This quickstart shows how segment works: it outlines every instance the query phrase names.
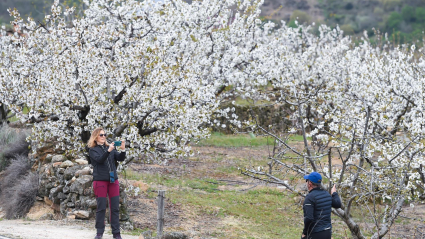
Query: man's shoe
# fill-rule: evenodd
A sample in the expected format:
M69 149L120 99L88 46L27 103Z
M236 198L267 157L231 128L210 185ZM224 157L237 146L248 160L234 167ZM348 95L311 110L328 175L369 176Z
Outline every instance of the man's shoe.
M95 239L102 239L103 235L104 234L98 234L100 233L96 234Z
M113 239L122 239L122 236L121 238L120 233L116 234L113 234Z

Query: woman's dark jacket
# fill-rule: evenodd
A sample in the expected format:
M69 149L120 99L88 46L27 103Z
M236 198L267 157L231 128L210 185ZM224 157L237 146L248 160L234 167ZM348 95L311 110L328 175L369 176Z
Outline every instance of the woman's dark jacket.
M331 196L328 191L318 188L313 188L308 194L305 199L303 206L304 216L304 226L303 235L310 235L314 233L326 230L331 230L332 227L331 222L331 217L332 207L337 208L341 208L341 202L339 196L335 191Z
M110 152L108 152L108 146L104 145L98 145L89 149L89 154L91 161L92 166L93 164L93 181L110 181L109 176L109 172L113 170L116 181L118 178L115 165L115 161L124 161L126 155L125 151L120 153L114 149Z

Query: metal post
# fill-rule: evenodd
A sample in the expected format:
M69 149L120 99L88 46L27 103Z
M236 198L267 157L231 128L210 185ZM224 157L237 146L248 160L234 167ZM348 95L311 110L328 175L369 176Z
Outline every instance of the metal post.
M165 191L161 190L159 190L158 193L158 212L157 216L158 220L157 225L157 231L158 239L161 239L163 233L164 219L164 199Z

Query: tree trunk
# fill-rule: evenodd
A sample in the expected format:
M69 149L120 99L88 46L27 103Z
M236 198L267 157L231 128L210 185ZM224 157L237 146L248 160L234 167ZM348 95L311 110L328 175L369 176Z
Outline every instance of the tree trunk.
M340 209L332 209L334 213L338 215L346 224L350 231L353 239L365 239L367 238L362 235L360 228L358 224L354 222L354 221L350 216L346 214L344 210Z
M6 107L1 101L0 104L0 124L1 124L7 121L7 112Z

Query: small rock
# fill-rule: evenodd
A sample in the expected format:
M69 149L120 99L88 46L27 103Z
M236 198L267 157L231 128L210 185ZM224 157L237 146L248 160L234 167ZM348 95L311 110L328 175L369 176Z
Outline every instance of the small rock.
M75 219L77 217L74 215L68 215L67 218L70 219Z
M64 176L65 180L69 180L73 177L75 176L76 171L80 170L81 166L80 165L76 165L76 166L66 168L65 173L64 171Z
M91 187L93 179L93 176L89 175L84 175L80 177L73 182L70 188L70 192L79 193L77 194L83 195L85 189Z
M51 189L50 190L49 196L52 198L54 198L59 194L57 193L62 192L63 186L57 186L59 187L55 187Z
M150 230L146 231L142 232L142 233L139 238L140 239L153 239L152 236L152 232Z
M53 205L53 201L52 201L47 197L45 195L44 200L44 201L47 205L52 206Z
M65 186L63 189L63 193L66 194L70 192L70 187L69 186Z
M47 154L43 162L44 163L51 163L52 161L52 159L53 155L49 154Z
M146 184L140 181L137 181L132 183L133 187L138 187L142 192L146 192L149 188L149 185Z
M97 207L97 203L95 198L92 198L88 196L80 196L81 207L86 208L96 209Z
M84 159L80 158L82 159L76 159L75 162L80 165L87 165L88 163L88 161Z
M60 162L64 162L66 159L67 158L63 155L56 155L52 157L52 161L53 163Z
M56 167L54 168L61 166L62 162L55 162L57 163L53 163L53 167Z
M45 213L47 214L43 214L39 219L40 220L52 220L54 219L54 215L51 213Z
M74 163L70 162L72 161L67 160L61 164L60 167L62 168L66 168L74 166Z
M62 199L66 199L67 197L63 192L59 192L57 196L57 198Z
M60 205L58 204L52 204L51 208L56 211L59 212L60 212Z
M129 222L128 221L124 223L123 228L125 230L131 231L135 229L134 228L133 225Z
M64 174L65 170L64 168L60 168L56 171L60 174Z
M77 177L84 175L90 175L91 173L90 169L81 169L83 170L78 170L75 174L76 178Z
M78 219L89 219L90 213L88 211L80 210L78 211L74 211L75 218Z
M162 236L162 239L186 239L189 237L183 233L179 232L170 232L166 233L166 234Z

